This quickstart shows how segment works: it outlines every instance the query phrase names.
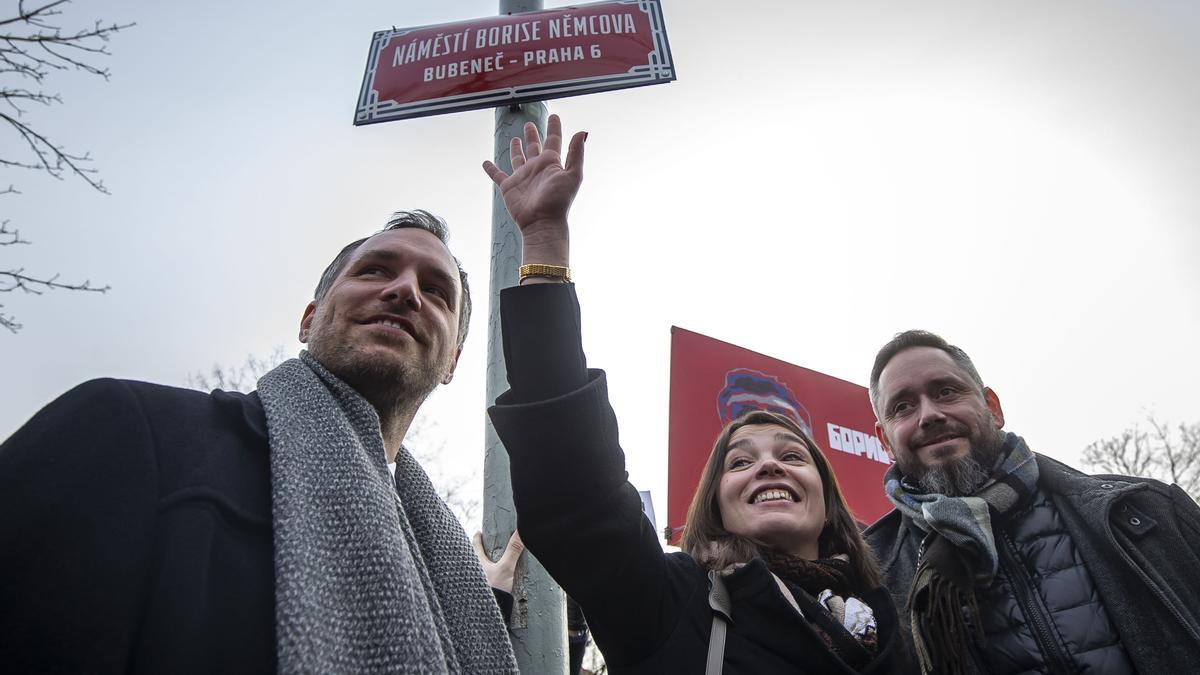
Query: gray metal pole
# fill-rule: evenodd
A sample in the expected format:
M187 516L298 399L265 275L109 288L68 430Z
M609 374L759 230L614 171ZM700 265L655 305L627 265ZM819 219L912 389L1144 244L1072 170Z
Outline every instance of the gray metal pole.
M567 673L567 644L564 596L559 586L530 554L526 553L519 562L514 587L514 607L510 633L520 670L528 674ZM493 188L492 241L486 398L489 406L507 389L507 375L503 356L499 309L499 290L517 284L521 252L520 232L508 214L498 189ZM508 455L490 422L486 420L485 441L483 524L484 545L495 559L517 525L510 481ZM496 108L494 163L502 169L510 172L509 139L522 136L525 122L535 122L544 136L548 112L544 102ZM500 0L501 15L542 9L542 0Z

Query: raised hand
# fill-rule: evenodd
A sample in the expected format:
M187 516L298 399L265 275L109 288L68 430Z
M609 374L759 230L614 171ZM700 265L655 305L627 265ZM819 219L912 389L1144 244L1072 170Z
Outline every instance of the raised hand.
M499 187L508 211L520 229L525 240L525 261L565 265L568 235L567 214L582 182L585 132L578 132L571 139L565 163L561 158L562 128L560 117L551 114L547 126L547 134L544 144L534 123L527 123L524 128L524 139L513 138L510 145L513 174L506 173L489 160L483 163L484 170Z

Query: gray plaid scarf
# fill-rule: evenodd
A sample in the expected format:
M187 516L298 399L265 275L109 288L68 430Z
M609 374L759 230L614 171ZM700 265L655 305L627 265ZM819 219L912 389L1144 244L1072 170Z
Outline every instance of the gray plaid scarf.
M378 415L369 403L303 351L298 359L290 359L262 377L257 385L267 418L270 451L275 558L277 656L280 673L352 672L361 673L514 673L517 667L502 618L472 548L460 524L438 496L423 470L403 447L397 455L395 481L389 474Z
M926 534L919 549L918 562L909 597L914 646L923 672L970 673L967 643L970 639L979 647L984 639L974 589L990 585L999 567L999 558L992 529L992 517L1008 513L1035 491L1038 475L1035 457L1020 437L1007 433L999 460L988 481L969 497L954 497L919 492L906 485L897 465L893 464L885 474L885 488L891 502Z

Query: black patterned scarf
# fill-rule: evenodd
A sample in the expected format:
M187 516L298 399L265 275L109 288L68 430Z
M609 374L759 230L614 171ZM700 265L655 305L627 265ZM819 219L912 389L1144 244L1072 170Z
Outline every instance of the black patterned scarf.
M878 650L877 628L871 608L856 597L861 586L846 556L812 560L768 550L761 553L768 567L776 576L801 588L809 597L794 596L811 625L830 650L852 667L860 670L871 662Z

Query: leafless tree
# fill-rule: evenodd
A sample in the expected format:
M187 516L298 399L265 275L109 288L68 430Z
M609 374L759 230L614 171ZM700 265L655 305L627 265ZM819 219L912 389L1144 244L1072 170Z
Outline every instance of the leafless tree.
M405 437L404 444L426 471L438 492L469 533L479 530L481 502L471 489L475 477L474 473L466 475L451 473L445 469L445 441L440 438L437 421L419 414ZM187 386L204 391L216 389L246 392L254 390L261 376L288 358L283 347L279 345L264 359L250 354L242 365L229 367L215 364L207 371L189 374Z
M262 359L250 353L243 364L236 366L222 366L216 363L207 371L188 374L188 386L192 388L207 391L218 389L229 391L248 392L253 391L257 386L257 380L264 374L280 364L288 358L282 346L277 346L266 359Z
M96 20L89 28L65 29L62 24L62 9L70 0L41 0L31 7L23 0L19 0L14 15L0 19L0 102L0 129L7 131L13 143L5 141L0 159L0 167L41 172L59 180L75 175L97 192L108 193L91 164L91 156L70 151L33 126L26 116L29 106L48 106L62 103L61 97L42 88L54 73L73 70L109 79L109 71L96 65L96 60L109 55L105 45L112 35L135 24L104 24ZM81 282L62 281L57 273L48 275L29 273L20 266L0 268L0 292L22 292L37 295L53 289L105 293L110 287L93 285L88 279ZM0 222L0 247L30 244L6 219ZM0 327L15 333L22 327L11 315L0 311ZM12 185L0 191L0 196L9 197L20 193Z
M452 473L446 470L445 453L446 443L439 433L437 421L419 413L404 439L404 445L425 470L441 497L452 510L469 535L481 528L481 499L472 489L477 471L466 475Z
M1175 483L1200 502L1200 422L1179 424L1175 427L1150 415L1146 419L1149 429L1136 425L1113 437L1094 442L1083 451L1083 463L1092 470L1129 475L1151 477L1170 483Z

